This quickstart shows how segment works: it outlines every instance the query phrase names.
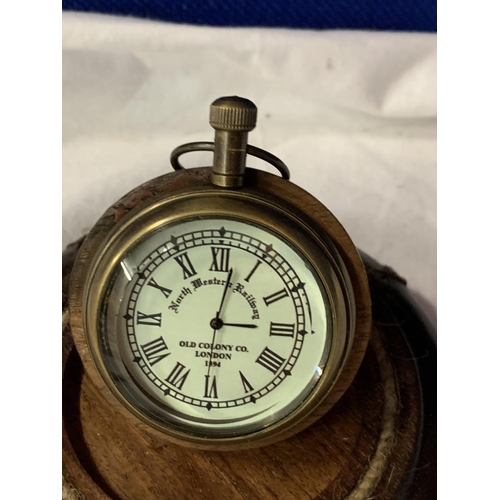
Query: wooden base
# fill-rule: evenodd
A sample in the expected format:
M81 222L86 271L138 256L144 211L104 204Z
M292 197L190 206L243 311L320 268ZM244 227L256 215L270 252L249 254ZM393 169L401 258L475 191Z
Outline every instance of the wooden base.
M233 452L197 451L172 444L159 444L130 425L102 397L83 370L81 362L72 343L69 325L63 327L63 473L65 480L88 499L112 498L117 499L274 499L392 499L396 498L429 500L435 497L435 401L427 395L434 390L432 376L427 388L420 385L419 361L413 351L422 347L410 345L405 335L404 321L385 302L399 281L382 269L373 267L371 275L373 288L382 302L374 300L374 328L371 343L358 375L338 404L316 423L288 440L258 449ZM74 248L68 251L63 262L63 285L66 285ZM435 359L434 352L427 356L427 364ZM63 288L63 312L65 305L65 292Z

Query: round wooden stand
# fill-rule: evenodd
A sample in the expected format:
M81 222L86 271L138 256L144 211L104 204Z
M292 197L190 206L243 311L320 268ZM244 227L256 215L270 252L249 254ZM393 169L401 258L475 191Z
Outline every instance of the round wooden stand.
M414 306L405 289L404 282L390 270L365 257L372 295L374 323L370 345L358 375L339 403L317 422L290 439L259 449L229 452L198 451L171 444L160 444L141 433L113 409L95 388L85 372L72 341L67 312L67 289L69 274L78 247L77 243L68 248L63 257L63 498L143 500L154 499L264 499L347 499L351 500L392 499L430 500L436 497L436 421L435 417L436 351L425 319Z

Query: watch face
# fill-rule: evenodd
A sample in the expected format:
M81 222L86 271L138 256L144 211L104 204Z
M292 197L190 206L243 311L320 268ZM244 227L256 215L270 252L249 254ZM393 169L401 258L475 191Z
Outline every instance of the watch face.
M109 279L101 311L99 333L99 351L105 368L119 392L135 412L162 427L171 428L186 434L210 438L226 438L256 432L289 416L303 405L321 379L336 333L333 328L335 315L320 278L311 262L290 242L267 228L241 220L225 218L197 218L164 226L146 235L117 262Z

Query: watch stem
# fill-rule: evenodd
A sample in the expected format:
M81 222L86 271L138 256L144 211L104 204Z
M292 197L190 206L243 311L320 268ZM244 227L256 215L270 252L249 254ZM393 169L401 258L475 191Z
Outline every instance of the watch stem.
M257 108L255 104L247 99L236 96L220 97L210 105L210 124L215 130L214 166L212 172L212 180L213 184L224 187L233 188L243 186L244 172L246 164L246 152L248 137L248 132L255 128L257 117Z

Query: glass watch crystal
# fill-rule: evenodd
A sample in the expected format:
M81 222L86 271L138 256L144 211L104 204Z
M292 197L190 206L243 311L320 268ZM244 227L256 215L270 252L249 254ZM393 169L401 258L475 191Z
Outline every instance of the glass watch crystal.
M266 228L243 221L227 218L197 218L164 226L145 236L117 262L110 278L101 326L99 346L104 363L118 389L131 406L161 425L166 422L187 432L208 436L227 437L254 431L280 420L302 404L320 379L329 354L333 337L334 311L330 310L324 287L312 264L293 244Z

